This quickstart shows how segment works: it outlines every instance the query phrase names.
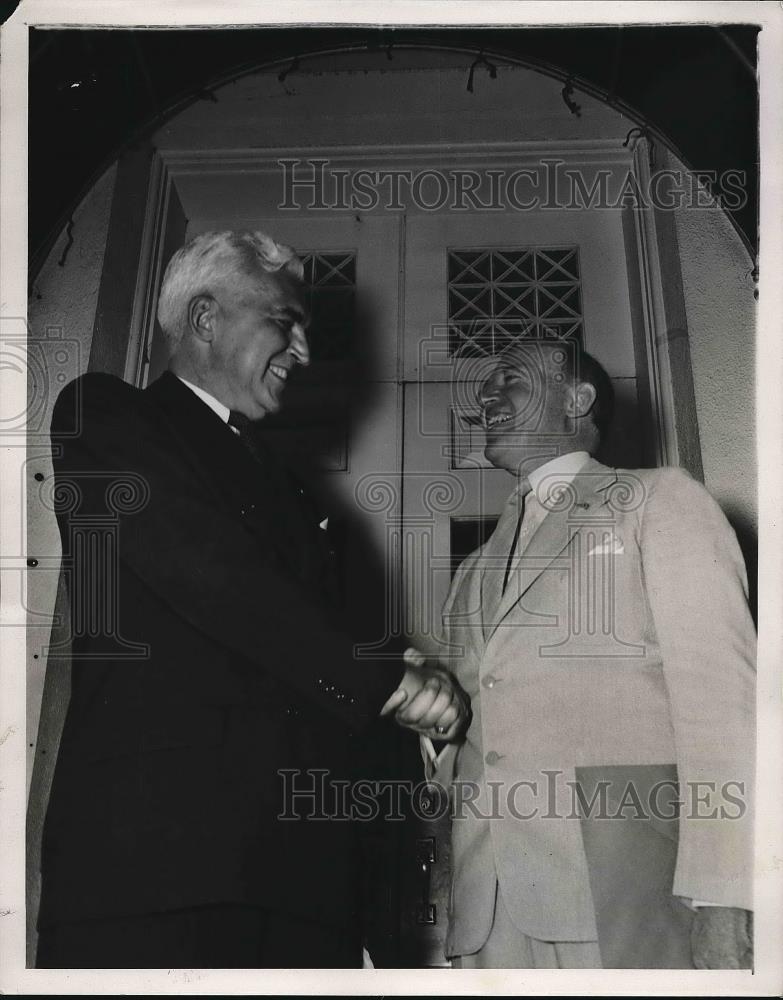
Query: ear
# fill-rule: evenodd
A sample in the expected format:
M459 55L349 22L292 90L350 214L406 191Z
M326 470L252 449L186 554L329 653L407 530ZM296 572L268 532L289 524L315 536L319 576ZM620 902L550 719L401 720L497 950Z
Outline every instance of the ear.
M576 418L584 417L590 412L595 402L597 394L595 386L588 382L580 382L569 390L566 402L566 412L569 417Z
M191 333L200 340L210 342L214 339L216 311L217 304L214 298L206 294L196 296L190 300L188 307L188 327Z

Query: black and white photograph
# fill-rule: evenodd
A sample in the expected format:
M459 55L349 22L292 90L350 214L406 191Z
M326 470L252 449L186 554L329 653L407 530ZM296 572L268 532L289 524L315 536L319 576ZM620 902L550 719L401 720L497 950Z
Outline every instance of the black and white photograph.
M322 3L138 3L25 0L3 5L0 99L2 590L0 734L0 990L14 993L780 995L781 969L781 400L781 9L778 3Z

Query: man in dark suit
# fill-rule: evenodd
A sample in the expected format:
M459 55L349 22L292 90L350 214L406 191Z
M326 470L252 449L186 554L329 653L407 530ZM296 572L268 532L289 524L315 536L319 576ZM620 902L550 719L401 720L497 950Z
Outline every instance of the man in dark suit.
M158 315L172 352L170 370L143 392L109 375L87 374L61 392L52 421L57 504L73 621L73 685L44 829L38 967L341 967L361 964L356 899L356 850L350 823L284 820L281 814L330 815L332 782L350 773L352 738L375 718L405 705L404 725L448 738L457 732L465 715L460 693L445 671L404 666L401 660L355 661L351 639L336 626L323 533L302 491L250 434L249 424L279 410L286 382L294 366L309 363L301 263L293 252L258 232L202 234L173 255L162 284ZM284 802L284 788L304 794Z

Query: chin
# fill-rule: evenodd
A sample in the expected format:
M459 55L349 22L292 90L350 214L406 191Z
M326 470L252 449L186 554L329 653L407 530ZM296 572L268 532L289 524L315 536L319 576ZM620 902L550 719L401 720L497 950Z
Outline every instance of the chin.
M487 442L484 449L484 456L494 467L499 468L505 467L502 458L502 448L499 448L496 442Z
M269 397L266 402L262 406L263 412L266 414L277 414L282 408L282 400L275 397Z
M252 395L252 403L254 411L253 420L257 421L268 415L276 414L281 408L281 402L271 392L263 390Z

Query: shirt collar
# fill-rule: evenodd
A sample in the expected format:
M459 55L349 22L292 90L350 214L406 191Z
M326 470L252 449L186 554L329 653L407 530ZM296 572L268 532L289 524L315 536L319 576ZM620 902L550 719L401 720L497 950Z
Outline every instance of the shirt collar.
M531 491L537 494L544 480L552 476L556 476L558 484L564 485L574 479L577 474L587 463L590 457L586 451L575 451L558 456L545 463L529 473L528 478Z
M217 414L224 423L228 423L230 413L230 409L209 393L202 388L177 375L176 377Z

